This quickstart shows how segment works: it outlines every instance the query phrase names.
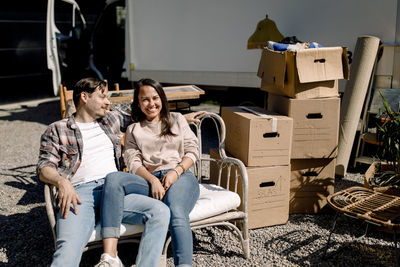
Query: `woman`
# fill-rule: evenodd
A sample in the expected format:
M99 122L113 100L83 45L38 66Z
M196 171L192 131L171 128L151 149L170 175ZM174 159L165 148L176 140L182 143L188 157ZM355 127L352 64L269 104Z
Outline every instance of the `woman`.
M198 148L197 139L182 114L169 112L167 100L161 85L156 81L149 79L142 79L135 85L134 98L132 106L132 119L137 122L129 126L126 133L123 157L130 173L136 175L116 173L109 174L106 179L103 197L103 203L109 203L101 206L116 207L112 209L104 209L101 214L103 231L113 230L118 231L122 215L121 209L125 195L133 193L149 195L164 202L170 209L170 222L169 227L171 235L175 266L192 266L193 245L189 219L189 213L193 208L199 196L199 186L196 178L189 169L198 158Z

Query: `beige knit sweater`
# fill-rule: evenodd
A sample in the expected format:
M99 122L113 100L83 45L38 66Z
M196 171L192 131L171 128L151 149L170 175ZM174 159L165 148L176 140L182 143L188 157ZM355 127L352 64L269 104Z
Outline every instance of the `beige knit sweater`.
M183 157L187 157L191 159L195 162L197 160L199 152L197 138L189 126L184 116L179 113L171 112L170 115L171 125L172 123L171 131L177 136L167 136L159 137L161 130L161 122L150 122L146 120L131 124L126 131L125 142L123 157L126 165L130 173L135 173L140 166L144 166L150 172L174 168L177 164L181 162Z

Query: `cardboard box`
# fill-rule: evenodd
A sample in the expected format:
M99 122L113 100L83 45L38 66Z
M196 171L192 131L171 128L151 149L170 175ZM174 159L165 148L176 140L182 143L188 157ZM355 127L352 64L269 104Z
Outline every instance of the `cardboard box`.
M393 76L385 75L375 75L374 78L373 84L373 88L392 88L392 80Z
M247 205L248 211L248 227L251 229L269 226L281 224L285 224L288 220L289 216L289 197L290 165L284 166L258 167L246 167L248 175L248 201ZM210 163L210 183L217 184L218 178L218 170L215 163ZM220 158L217 149L210 149L210 158ZM234 184L232 177L229 183L231 190L233 190ZM226 187L226 178L221 180L221 184ZM226 168L221 177L226 177ZM241 188L242 185L240 181L237 186ZM242 198L242 192L239 189L239 194ZM231 169L231 174L234 172Z
M336 159L296 159L291 161L290 199L289 210L290 214L297 213L318 213L327 203L326 197L334 192L335 163Z
M337 155L340 113L340 98L299 99L294 99L269 93L268 98L268 109L277 113L291 117L293 120L293 132L291 152L291 159L320 158L333 158Z
M226 126L226 150L234 156L239 159L247 166L262 166L289 165L290 161L290 153L292 130L293 122L291 118L271 112L266 111L258 107L222 107L221 114Z
M302 99L326 97L338 97L338 79L349 79L349 68L346 48L338 47L329 47L327 48L321 48L307 49L296 51L274 51L264 48L262 52L257 75L261 78L261 90L267 91L275 94L288 96L294 98Z

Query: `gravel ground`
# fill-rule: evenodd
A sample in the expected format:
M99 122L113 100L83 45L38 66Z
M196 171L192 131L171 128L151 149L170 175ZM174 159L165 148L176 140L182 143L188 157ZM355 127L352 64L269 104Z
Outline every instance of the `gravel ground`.
M287 224L263 228L250 231L250 246L251 254L248 260L243 259L240 244L234 235L223 228L209 228L194 231L194 266L358 266L394 266L394 257L392 235L372 229L366 238L355 239L363 234L365 227L361 222L343 216L339 217L337 229L332 236L331 244L326 259L321 259L334 217L333 213L329 211L318 215L291 215ZM45 210L43 194L43 186L38 180L35 173L40 136L48 124L59 119L59 102L55 97L40 100L14 104L0 105L0 262L0 266L49 266L53 250L53 242ZM335 191L354 185L362 185L363 177L358 173L349 173L344 178L336 180ZM120 256L127 266L134 263L137 245L121 245ZM99 260L101 249L84 252L81 266L93 266ZM172 266L172 255L168 254L168 266Z

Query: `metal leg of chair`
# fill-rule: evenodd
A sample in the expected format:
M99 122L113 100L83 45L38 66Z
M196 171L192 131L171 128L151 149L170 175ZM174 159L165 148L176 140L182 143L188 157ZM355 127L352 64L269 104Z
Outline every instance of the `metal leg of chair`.
M322 258L323 259L325 259L326 255L329 245L331 237L332 234L335 229L336 225L336 222L339 214L337 211L334 218L334 221L328 237L328 238L325 248Z
M355 239L358 240L359 240L367 236L367 235L369 228L369 223L365 222L364 222L366 225L365 231L364 234L363 234L360 236Z
M398 258L397 243L397 234L395 229L394 231L394 244L395 254L394 252L395 258L395 266L399 266L398 262Z

